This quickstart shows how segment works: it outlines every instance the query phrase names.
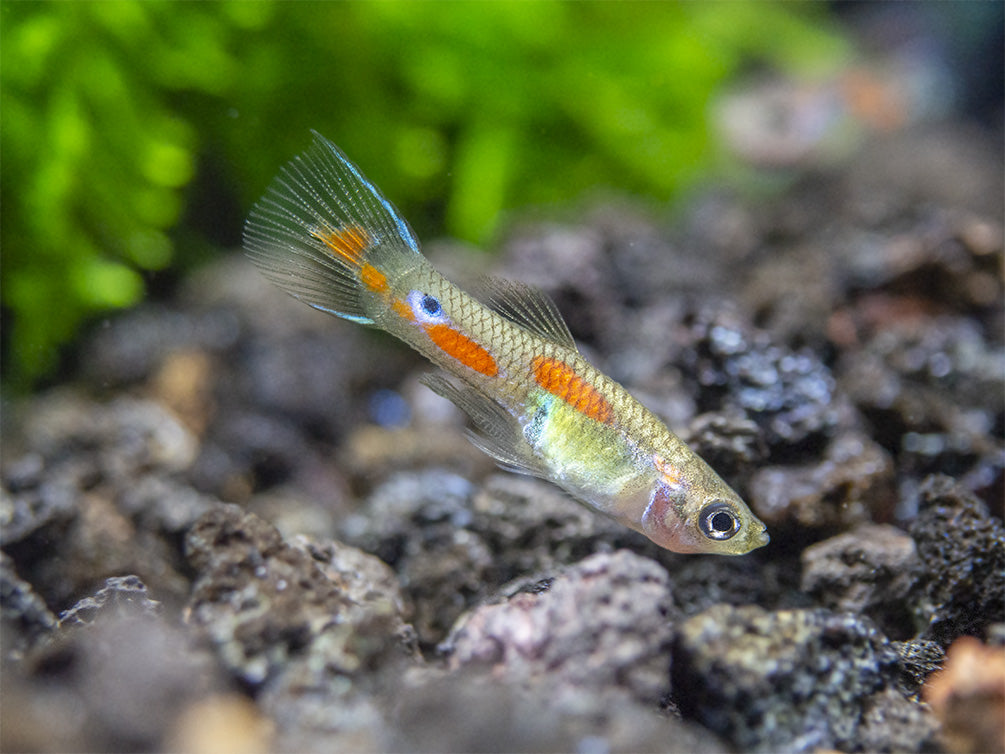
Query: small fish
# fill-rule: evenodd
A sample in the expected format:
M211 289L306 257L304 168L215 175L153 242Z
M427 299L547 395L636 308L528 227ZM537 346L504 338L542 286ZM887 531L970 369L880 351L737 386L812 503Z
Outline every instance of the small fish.
M471 440L505 468L549 480L589 507L641 533L668 550L683 553L744 554L769 542L764 524L754 516L738 495L698 456L623 387L591 366L578 350L554 303L542 291L512 282L494 282L491 300L483 304L442 277L421 254L414 233L396 209L334 144L315 132L311 148L285 166L253 209L243 232L246 253L267 278L314 309L385 330L404 341L454 377L426 376L424 383L468 413L477 429Z

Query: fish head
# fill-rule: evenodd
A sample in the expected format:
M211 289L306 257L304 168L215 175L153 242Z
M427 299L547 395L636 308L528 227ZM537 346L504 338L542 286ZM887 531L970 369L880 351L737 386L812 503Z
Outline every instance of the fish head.
M673 472L663 468L652 489L649 502L641 521L643 533L657 544L673 552L742 555L767 544L769 540L766 527L753 513L739 495L696 455L690 454L684 468L675 465Z

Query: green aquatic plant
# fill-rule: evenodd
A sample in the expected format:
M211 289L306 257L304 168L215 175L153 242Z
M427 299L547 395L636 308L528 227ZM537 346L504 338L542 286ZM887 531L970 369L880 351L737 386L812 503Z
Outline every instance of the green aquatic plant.
M50 371L83 322L144 297L146 275L204 257L212 242L237 244L242 214L286 156L303 150L312 127L332 136L416 222L420 235L442 232L477 243L490 238L505 208L567 201L602 186L668 200L708 166L707 102L723 83L752 63L795 69L832 62L847 50L819 5L777 3L367 3L187 3L112 0L80 3L0 2L0 79L2 234L3 373L6 384L25 387Z

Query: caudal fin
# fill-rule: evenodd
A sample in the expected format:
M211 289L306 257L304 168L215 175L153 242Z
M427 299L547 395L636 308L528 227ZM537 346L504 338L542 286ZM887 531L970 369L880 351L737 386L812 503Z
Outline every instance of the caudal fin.
M316 309L365 324L371 324L373 320L367 316L363 298L378 287L384 274L369 261L375 249L398 249L405 254L419 254L418 243L407 223L394 207L335 145L316 132L312 132L315 140L308 150L284 166L252 211L244 228L244 246L246 253L266 277L295 297Z

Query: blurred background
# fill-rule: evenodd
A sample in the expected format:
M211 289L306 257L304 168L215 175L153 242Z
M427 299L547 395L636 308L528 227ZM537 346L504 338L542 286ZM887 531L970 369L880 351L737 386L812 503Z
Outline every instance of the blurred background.
M643 3L559 2L199 3L115 2L5 2L0 5L0 148L2 152L2 377L6 397L58 380L80 331L145 298L167 297L187 271L239 246L243 218L281 164L308 146L312 127L337 143L404 213L422 239L446 235L490 249L508 211L554 212L604 193L635 194L661 212L701 181L730 180L755 191L768 190L789 172L839 158L865 132L900 127L953 110L1001 124L1001 4Z

